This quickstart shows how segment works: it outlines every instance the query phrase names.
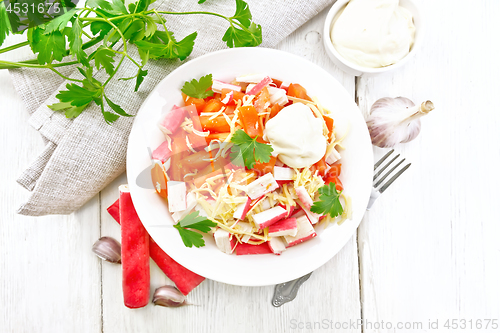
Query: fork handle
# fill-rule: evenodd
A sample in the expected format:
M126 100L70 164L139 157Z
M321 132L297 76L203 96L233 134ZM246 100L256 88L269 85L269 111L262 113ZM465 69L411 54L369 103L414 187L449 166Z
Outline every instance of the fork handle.
M367 208L367 210L370 210L374 203L381 194L379 191L374 188L372 188L372 189L369 201Z

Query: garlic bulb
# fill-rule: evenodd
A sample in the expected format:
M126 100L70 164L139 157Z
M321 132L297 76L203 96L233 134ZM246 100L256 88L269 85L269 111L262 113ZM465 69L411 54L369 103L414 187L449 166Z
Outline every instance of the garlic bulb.
M366 122L369 130L373 145L383 148L388 147L392 147L399 143L408 142L412 140L419 134L421 127L420 117L426 114L434 109L434 104L430 101L423 102L420 106L416 106L410 99L403 97L392 98L386 97L378 100L372 105L369 116Z
M121 263L121 246L119 242L113 238L109 237L102 237L93 244L92 250L98 257L106 261L113 263Z
M166 285L156 289L153 298L153 304L168 307L179 307L187 304L185 295L184 295L175 287L170 285Z

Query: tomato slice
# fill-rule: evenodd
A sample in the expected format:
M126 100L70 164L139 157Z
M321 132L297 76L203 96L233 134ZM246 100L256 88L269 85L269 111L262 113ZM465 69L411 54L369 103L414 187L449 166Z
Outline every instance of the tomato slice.
M269 162L265 163L264 163L257 161L256 162L253 167L252 170L256 172L258 177L265 175L267 173L273 172L276 161L276 157L272 156L271 155Z
M167 178L165 173L163 167L158 164L159 163L154 163L154 165L151 170L151 175L153 184L157 193L163 198L167 198L168 196L167 185Z
M262 137L263 133L263 129L260 125L259 118L257 111L254 106L244 106L239 108L239 116L243 126L244 131L252 138L256 136Z
M172 141L171 145L172 147L172 154L175 155L184 152L188 150L187 144L185 139L187 134L185 131L181 130L171 137Z
M208 144L213 140L218 140L223 141L229 136L230 132L226 132L224 133L213 133L209 134L206 138L206 143Z
M206 101L202 99L195 98L187 96L186 97L184 100L185 102L185 106L193 105L195 106L198 113L202 112L202 111L206 104Z
M276 104L271 107L271 109L269 119L271 119L279 113L283 107L277 104Z
M198 152L189 155L185 157L179 161L178 166L183 170L188 170L192 171L196 170L200 170L208 166L210 163L209 159L211 158L210 154L203 149ZM217 151L213 151L212 154L216 154Z
M328 169L328 173L324 176L327 177L332 176L336 176L336 177L340 176L341 172L341 163L336 163L331 165L329 171Z
M254 103L255 108L257 112L258 113L262 112L267 108L266 103L268 107L270 104L270 95L268 90L265 86L257 96L257 98Z
M224 116L220 115L212 119L211 120L209 116L200 116L199 118L203 131L207 131L219 133L229 132L230 131L230 127L226 120Z
M327 166L325 162L325 157L324 157L321 159L313 165L311 167L311 172L314 173L317 169L319 175L322 177L325 176Z
M330 116L323 116L323 118L325 122L329 132L329 136L330 138L333 131L333 128L334 122L333 118L329 117Z
M218 112L224 105L223 103L216 99L212 99L208 101L204 107L202 112Z
M336 186L337 191L341 191L343 190L343 186L341 181L340 180L337 176L329 175L331 176L327 176L325 180L325 184L330 184L328 183L334 182Z
M279 88L280 88L283 83L281 80L276 79L272 78L272 83L274 83L278 89Z
M307 94L307 93L306 89L299 84L291 83L288 89L288 96L299 98L310 101L312 101L312 100Z

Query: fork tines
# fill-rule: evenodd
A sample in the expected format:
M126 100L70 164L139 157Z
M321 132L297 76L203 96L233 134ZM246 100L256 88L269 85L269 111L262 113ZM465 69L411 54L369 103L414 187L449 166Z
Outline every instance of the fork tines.
M387 163L384 165L382 165L385 160L395 151L392 149L377 162L374 167L374 171L377 171L373 178L374 183L373 187L381 193L385 191L400 175L410 167L411 163L405 165L395 174L386 182L382 185L385 179L393 173L405 160L404 158L395 164L390 170L383 174L386 169L398 160L401 154L398 154L394 157Z

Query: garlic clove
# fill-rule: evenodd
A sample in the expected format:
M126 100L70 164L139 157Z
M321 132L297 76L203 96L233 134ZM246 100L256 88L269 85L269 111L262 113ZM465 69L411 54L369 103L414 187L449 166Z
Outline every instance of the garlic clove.
M153 298L153 304L168 307L178 307L182 306L187 305L186 298L176 287L170 285L166 285L156 289Z
M434 109L434 105L431 101L427 101L416 107L410 99L403 97L392 98L386 97L378 100L373 104L370 111L370 115L367 120L367 124L373 144L381 148L392 147L399 143L404 143L413 140L420 133L421 123L419 118Z
M121 263L121 246L119 242L113 238L109 237L102 237L92 245L92 251L100 258L106 261L113 263Z

